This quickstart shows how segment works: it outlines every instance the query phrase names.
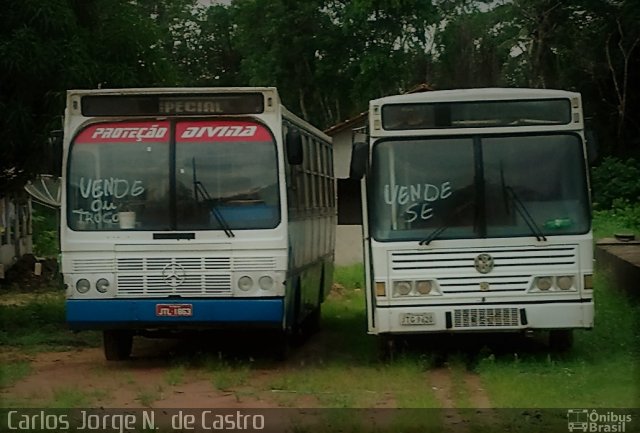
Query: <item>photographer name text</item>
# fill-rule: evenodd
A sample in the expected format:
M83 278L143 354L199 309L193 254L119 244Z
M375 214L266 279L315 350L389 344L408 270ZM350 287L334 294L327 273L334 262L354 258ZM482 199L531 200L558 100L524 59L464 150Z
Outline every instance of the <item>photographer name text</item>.
M141 410L136 413L99 412L79 409L75 415L67 413L54 413L43 410L23 412L16 410L10 410L7 414L7 428L11 431L94 431L123 433L136 430L160 430L160 423L154 410ZM187 411L180 410L163 417L162 427L169 427L174 430L187 431L253 431L265 429L265 416L260 414L247 414L240 411L232 411L218 412L211 410Z

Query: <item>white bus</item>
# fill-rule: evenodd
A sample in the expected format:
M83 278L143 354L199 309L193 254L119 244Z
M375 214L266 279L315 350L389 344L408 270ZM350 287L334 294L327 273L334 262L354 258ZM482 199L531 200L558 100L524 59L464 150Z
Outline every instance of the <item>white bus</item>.
M353 178L361 178L368 333L379 335L387 350L392 348L394 337L411 333L548 330L551 345L565 348L571 345L573 328L592 328L594 317L592 282L592 240L587 158L580 93L555 90L497 88L438 91L385 97L370 102L368 143L354 143L351 171Z
M112 361L130 357L134 335L150 335L151 331L228 328L275 330L280 351L286 348L287 336L317 326L322 302L332 283L336 214L336 201L330 137L283 108L275 88L168 88L152 89L70 90L67 95L62 160L61 264L67 291L66 318L71 330L103 329L105 358Z

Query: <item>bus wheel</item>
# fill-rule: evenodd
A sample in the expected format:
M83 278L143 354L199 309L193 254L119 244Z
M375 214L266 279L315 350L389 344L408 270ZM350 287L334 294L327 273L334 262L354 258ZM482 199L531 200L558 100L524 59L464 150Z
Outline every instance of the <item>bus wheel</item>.
M320 304L307 316L303 322L303 327L302 327L304 338L308 337L316 333L320 330L321 324L322 309Z
M133 335L130 331L120 330L105 330L103 333L103 345L105 357L108 361L117 361L124 360L129 358L132 350Z
M386 362L392 362L395 357L397 349L396 344L396 339L393 335L387 334L380 334L378 337L378 350L379 356L381 361Z
M562 352L568 351L572 348L573 344L573 330L561 329L563 330L553 330L549 331L549 346L553 351Z
M290 333L286 330L280 330L276 331L272 337L273 345L272 343L273 350L273 354L274 358L278 361L285 361L288 357L290 353L291 347L290 345L291 343Z

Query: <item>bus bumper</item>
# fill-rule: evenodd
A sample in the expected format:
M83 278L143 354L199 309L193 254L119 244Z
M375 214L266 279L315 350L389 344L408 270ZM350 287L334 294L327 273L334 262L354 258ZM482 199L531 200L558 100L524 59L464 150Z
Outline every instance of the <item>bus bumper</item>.
M100 329L123 328L131 329L164 328L178 329L185 328L214 328L230 326L234 327L255 326L281 327L284 320L284 298L260 299L136 299L66 300L66 319L70 329Z
M475 305L398 307L378 307L375 311L374 326L370 329L370 333L420 333L443 332L470 332L474 331L489 332L528 330L538 329L543 330L555 329L592 328L594 324L594 305L592 301L552 302L551 303Z

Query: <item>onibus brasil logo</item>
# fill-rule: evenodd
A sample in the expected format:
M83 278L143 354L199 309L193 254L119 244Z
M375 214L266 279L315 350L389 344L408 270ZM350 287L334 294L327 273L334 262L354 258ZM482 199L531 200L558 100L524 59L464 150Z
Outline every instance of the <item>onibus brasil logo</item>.
M620 414L612 411L600 412L595 410L581 409L568 409L567 414L568 429L571 433L575 431L605 433L621 433L630 432L627 428L627 424L631 422L632 418L630 414Z

